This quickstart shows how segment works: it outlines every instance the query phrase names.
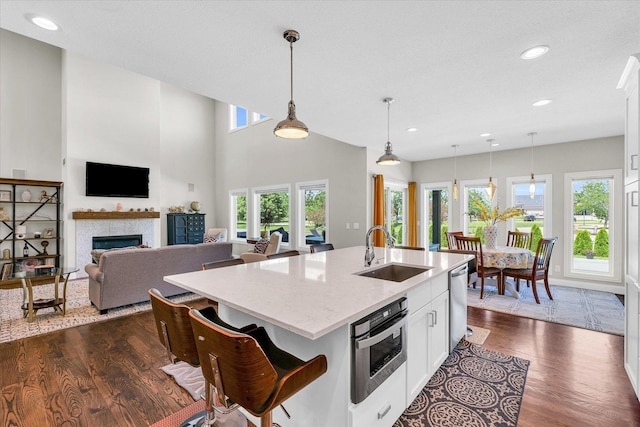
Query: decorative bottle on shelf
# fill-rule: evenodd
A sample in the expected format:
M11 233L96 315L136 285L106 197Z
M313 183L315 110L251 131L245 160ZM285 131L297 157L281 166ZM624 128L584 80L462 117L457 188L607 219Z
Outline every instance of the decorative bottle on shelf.
M29 255L29 250L27 242L26 241L23 249L23 255L24 257L28 257Z

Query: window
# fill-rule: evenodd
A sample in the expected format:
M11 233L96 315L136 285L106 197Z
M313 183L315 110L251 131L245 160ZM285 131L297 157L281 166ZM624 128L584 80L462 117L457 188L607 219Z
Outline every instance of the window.
M290 221L290 189L289 185L280 186L257 188L253 190L254 194L253 200L254 212L254 222L256 229L252 230L256 235L260 235L277 231L282 234L282 243L287 247L289 243Z
M461 216L462 231L467 235L477 236L483 238L482 230L486 224L478 219L479 213L479 209L474 201L475 200L488 207L494 206L498 197L496 196L490 201L486 192L488 180L474 180L470 181L462 181L460 184L463 193Z
M622 218L622 202L617 200L622 175L620 170L597 171L565 174L565 272L565 276L611 281L619 281L621 276L620 261L621 254L615 243L622 240L622 234L618 227Z
M533 236L532 249L534 252L537 248L537 244L542 237L553 237L551 226L552 222L551 214L552 210L551 202L552 200L552 175L539 175L535 177L536 187L534 198L530 198L529 188L530 180L529 176L507 178L507 186L512 190L507 193L507 205L500 208L513 207L520 208L524 211L523 216L507 220L507 230L516 231L532 232Z
M234 240L238 239L243 240L247 237L247 189L242 189L240 190L234 190L230 191L230 214L229 239Z
M297 200L297 219L298 228L297 230L298 238L297 247L307 247L314 244L325 243L328 241L328 181L316 181L296 184Z
M449 225L451 224L450 203L449 197L451 190L451 183L446 182L442 183L423 184L422 187L423 200L422 217L421 223L426 225L422 230L422 241L425 242L424 246L432 244L440 244L440 247L447 248L447 241L444 233L449 230Z
M263 114L254 112L253 114L252 112L252 124L256 124L264 121L269 120L269 117Z
M395 240L395 244L400 245L407 241L406 236L407 231L406 222L407 190L408 184L390 183L385 183L385 205L386 209L385 216L386 223L385 226Z
M243 128L247 127L248 123L248 110L242 107L230 104L229 107L229 115L230 119L229 130L232 131Z

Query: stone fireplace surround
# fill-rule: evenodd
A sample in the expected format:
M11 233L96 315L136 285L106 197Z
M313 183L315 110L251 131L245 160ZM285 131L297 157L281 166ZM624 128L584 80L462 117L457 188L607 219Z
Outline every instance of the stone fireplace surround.
M92 262L91 254L92 246L92 241L94 236L113 236L135 234L143 234L142 243L150 247L155 247L154 236L154 224L155 218L123 218L121 214L119 217L100 219L91 219L75 217L76 221L76 265L79 269L76 278L87 277L84 266Z

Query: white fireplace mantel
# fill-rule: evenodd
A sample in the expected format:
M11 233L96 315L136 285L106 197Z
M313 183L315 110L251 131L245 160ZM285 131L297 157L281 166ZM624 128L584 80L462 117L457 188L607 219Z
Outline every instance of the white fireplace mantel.
M84 266L91 263L92 238L95 236L113 236L135 234L141 234L143 244L155 248L154 233L155 222L160 217L158 212L79 212L72 213L72 217L76 220L75 226L76 234L76 265L79 269L76 277L86 277L87 275L84 270Z

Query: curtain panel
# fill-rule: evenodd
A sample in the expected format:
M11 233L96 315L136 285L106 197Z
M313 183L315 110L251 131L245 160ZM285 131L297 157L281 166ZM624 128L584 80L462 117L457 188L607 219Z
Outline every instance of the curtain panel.
M374 182L373 209L373 226L378 225L385 226L385 199L384 180L383 175L374 175L373 178ZM380 230L375 230L373 236L373 245L378 247L385 246L385 238L384 233Z
M418 247L418 228L417 213L416 190L416 182L408 182L408 195L407 230L407 245L409 246Z

